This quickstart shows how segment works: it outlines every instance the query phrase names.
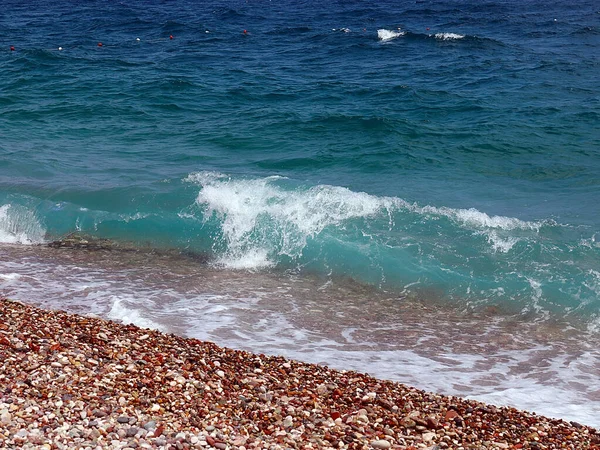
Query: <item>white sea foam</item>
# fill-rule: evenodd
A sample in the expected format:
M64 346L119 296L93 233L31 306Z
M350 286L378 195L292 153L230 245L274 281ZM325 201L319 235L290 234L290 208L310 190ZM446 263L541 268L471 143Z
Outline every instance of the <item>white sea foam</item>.
M392 40L401 36L405 35L405 32L397 30L379 29L377 30L378 38L378 39L384 42L387 41Z
M280 177L268 177L256 179L234 179L217 173L202 172L189 175L184 181L192 182L202 186L196 202L203 210L204 221L216 216L221 223L221 232L227 250L220 255L219 263L227 267L236 268L255 269L275 265L281 256L296 258L301 256L309 240L317 236L329 227L336 227L342 231L350 219L363 218L379 220L387 216L391 230L394 226L394 217L398 212L407 211L421 215L426 219L446 217L460 227L485 236L494 252L508 253L520 239L506 234L514 230L538 232L548 222L542 221L524 221L513 217L491 216L476 209L461 209L412 204L398 198L374 196L363 192L355 192L339 186L320 185L305 189L286 189L278 182L285 180Z
M444 40L459 40L465 38L465 35L462 35L454 33L437 33L433 36L437 39Z
M369 290L348 291L346 282L339 284L334 280L325 285L310 278L287 277L267 272L248 274L244 272L185 266L180 273L178 264L170 264L167 272L164 261L145 260L126 269L101 253L85 252L90 264L75 263L65 253L49 251L47 247L0 246L0 289L12 298L35 301L48 307L66 309L85 314L94 313L119 321L212 341L222 345L269 354L279 354L305 361L322 363L341 369L359 370L381 378L401 381L424 389L517 407L594 426L600 425L600 387L597 377L600 362L598 339L592 334L569 335L551 326L509 323L504 328L499 319L470 317L453 319L453 310L437 313L435 309L401 308L381 293ZM533 290L539 290L540 284L530 279Z
M5 204L0 207L0 242L4 243L35 244L43 242L45 234L45 230L41 225L33 212L26 208L19 205Z
M519 242L518 238L510 236L506 237L501 236L495 229L490 231L482 231L477 233L483 235L484 235L488 242L491 246L493 251L497 253L507 253L513 248L515 244Z
M305 190L287 190L275 184L279 177L270 177L259 179L227 179L212 176L202 173L195 176L190 176L186 179L203 185L196 203L205 209L206 220L215 214L222 221L221 225L223 236L227 243L227 252L222 257L220 262L229 267L244 268L257 268L272 265L275 257L284 255L294 258L300 256L309 239L321 233L326 227L342 225L348 219L372 216L384 208L390 208L396 203L393 199L377 197L364 193L353 192L345 188L321 185Z
M127 223L139 220L145 219L152 216L151 214L138 212L134 214L121 214L120 216L121 220Z
M162 331L166 331L165 327L153 320L146 317L140 312L139 299L129 299L115 296L111 296L112 302L112 306L110 310L107 314L107 317L113 320L126 324L132 324L144 328L148 328Z
M0 279L4 280L8 282L15 280L18 280L21 276L20 274L16 273L8 273L4 274L0 273Z
M547 222L541 221L524 221L516 218L501 216L491 216L474 208L466 209L456 209L444 207L424 206L422 207L415 204L407 205L406 207L416 212L424 214L432 214L447 217L464 226L475 229L490 229L513 230L525 230L538 231Z

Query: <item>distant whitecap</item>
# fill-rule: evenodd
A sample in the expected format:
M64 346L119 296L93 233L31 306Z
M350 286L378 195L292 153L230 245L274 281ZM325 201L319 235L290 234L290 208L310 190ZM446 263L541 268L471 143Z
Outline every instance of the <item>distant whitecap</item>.
M433 36L437 39L444 40L457 40L465 38L465 35L462 35L454 33L437 33Z
M388 41L404 35L405 35L405 32L401 31L383 29L379 29L377 30L378 38L379 40L384 41Z

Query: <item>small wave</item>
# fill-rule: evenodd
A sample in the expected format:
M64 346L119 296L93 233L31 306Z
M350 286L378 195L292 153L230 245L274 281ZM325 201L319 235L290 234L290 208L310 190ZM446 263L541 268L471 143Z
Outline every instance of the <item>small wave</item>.
M111 298L113 301L111 308L107 314L108 318L118 321L125 324L132 324L142 328L147 328L166 332L166 328L160 324L143 316L140 312L129 305L130 301L133 305L139 302L133 298L125 298L112 295Z
M21 244L35 244L44 242L45 230L41 225L33 212L26 208L18 205L6 204L0 207L0 242L4 243Z
M305 188L289 186L289 180L281 177L270 177L255 179L236 179L213 172L192 173L184 180L202 186L195 204L202 209L203 222L214 220L219 231L223 253L219 260L225 266L235 268L261 268L276 265L281 257L296 259L301 257L307 245L329 227L344 228L352 221L359 219L367 221L361 227L389 228L407 212L419 215L419 221L435 221L442 217L450 220L455 226L486 237L494 252L508 253L520 239L506 233L514 230L538 232L548 222L542 221L524 221L516 218L500 216L491 216L475 209L458 209L445 207L423 206L393 197L379 197L337 186L321 185Z
M0 279L4 280L8 282L20 279L21 277L21 275L17 273L12 273L4 274L0 273Z
M382 41L383 42L391 40L405 35L405 32L397 30L378 29L377 31L378 39Z
M284 178L275 176L258 179L232 179L219 174L202 172L189 175L184 181L200 184L202 188L195 202L203 209L205 222L215 216L220 222L221 233L227 249L219 260L226 267L250 269L268 267L277 263L278 257L285 256L293 259L301 256L308 240L318 235L327 227L339 225L350 219L373 216L383 208L392 207L395 199L381 198L364 193L356 193L342 187L321 185L306 189L287 189L277 183Z
M466 209L456 209L445 207L424 206L412 205L411 207L415 212L419 212L425 214L433 214L446 217L452 220L470 228L481 229L500 229L509 231L512 230L527 230L538 231L544 225L549 223L544 221L524 221L516 218L501 216L491 216L474 208Z
M449 40L459 40L465 38L465 35L462 35L454 33L437 33L433 36L437 39L446 41Z
M507 237L503 237L496 231L487 232L487 233L483 232L479 233L485 236L488 242L492 247L493 251L497 253L508 253L520 239L511 236Z

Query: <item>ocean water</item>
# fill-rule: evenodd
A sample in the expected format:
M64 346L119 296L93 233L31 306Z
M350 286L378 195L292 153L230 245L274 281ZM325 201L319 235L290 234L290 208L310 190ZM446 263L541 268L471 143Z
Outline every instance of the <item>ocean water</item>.
M25 2L5 0L0 11L0 294L48 307L93 314L246 349L361 371L443 393L470 397L600 427L600 6L591 0L562 5L536 1L263 1ZM73 234L103 245L89 249L54 248L45 245Z

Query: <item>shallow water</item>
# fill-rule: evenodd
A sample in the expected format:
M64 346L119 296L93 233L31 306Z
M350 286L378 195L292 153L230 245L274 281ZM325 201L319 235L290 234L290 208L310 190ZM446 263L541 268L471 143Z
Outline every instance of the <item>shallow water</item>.
M389 293L346 279L324 279L318 275L306 277L274 272L222 271L187 257L153 252L94 251L5 245L0 248L0 256L5 263L0 278L0 287L6 295L48 308L90 314L260 353L275 354L343 369L352 369L437 392L474 398L496 404L515 406L549 416L565 418L596 426L600 403L600 385L596 376L600 367L597 335L581 328L582 324L543 322L533 323L525 317L504 314L496 309L465 313L436 302Z

